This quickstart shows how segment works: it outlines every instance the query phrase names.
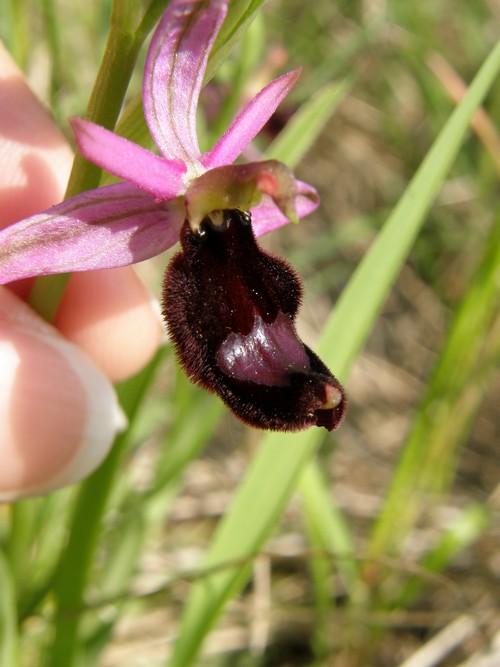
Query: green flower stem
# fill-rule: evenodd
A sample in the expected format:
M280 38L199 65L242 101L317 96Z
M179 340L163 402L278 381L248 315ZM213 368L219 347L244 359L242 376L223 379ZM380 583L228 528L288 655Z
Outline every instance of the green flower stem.
M41 4L44 27L47 38L47 46L50 54L51 64L51 70L49 96L51 112L56 119L60 120L60 111L58 94L57 93L64 81L64 74L63 65L64 51L61 47L60 30L60 23L57 19L57 11L54 5L54 0L43 0Z
M115 127L138 55L145 38L161 14L168 0L152 0L140 3L129 0L115 0L112 9L110 29L103 57L86 111L85 118L111 130ZM42 276L36 279L30 297L30 305L43 317L49 321L53 320L69 278L68 273L52 276ZM99 186L102 172L100 168L87 160L78 152L76 153L65 196L67 198Z
M128 13L123 10L123 5L131 3L114 2L108 39L103 58L86 111L85 118L111 130L115 127L142 43L153 24L152 19L156 21L167 0L152 2L147 13L134 32L130 32L132 22ZM78 152L75 158L66 193L67 198L99 186L102 169L89 161Z
M27 18L29 14L26 6L27 4L25 0L11 0L6 4L6 11L3 12L2 19L4 30L3 39L5 39L7 47L16 62L22 70L26 69L30 39L30 31Z
M29 302L30 306L42 317L49 322L53 321L57 312L58 308L68 282L70 274L57 274L37 277L34 283L30 295Z

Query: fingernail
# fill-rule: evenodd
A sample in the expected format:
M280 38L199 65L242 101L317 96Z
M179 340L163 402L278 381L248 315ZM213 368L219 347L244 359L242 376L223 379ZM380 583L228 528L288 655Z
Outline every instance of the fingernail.
M126 427L126 421L111 384L86 355L66 340L51 326L36 316L30 308L6 289L0 289L0 296L0 415L0 501L7 502L30 496L41 495L81 480L96 468L108 453L117 432Z

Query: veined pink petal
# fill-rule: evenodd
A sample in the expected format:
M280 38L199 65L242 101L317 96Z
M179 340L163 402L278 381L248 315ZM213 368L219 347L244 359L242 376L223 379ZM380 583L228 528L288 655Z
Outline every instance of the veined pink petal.
M176 200L158 205L152 196L128 183L120 183L82 193L43 212L25 219L0 231L0 284L5 284L18 279L47 274L119 267L139 262L159 254L176 243L184 215L183 200Z
M301 71L299 68L276 79L269 84L257 94L238 115L230 127L215 144L212 149L203 155L201 161L205 167L211 168L233 163L246 147L260 131L295 84Z
M157 200L166 200L174 198L179 194L183 186L182 174L187 170L183 162L167 160L158 156L142 147L119 136L108 130L93 123L77 118L72 118L72 124L80 150L85 157L107 171L130 182L153 195Z
M143 88L143 102L145 117L152 135L162 154L167 158L178 159L188 163L198 159L200 155L196 132L196 111L209 53L226 14L228 0L173 0L168 6L151 41L146 61Z
M252 225L256 236L260 236L280 227L289 222L288 218L280 211L272 199L268 196L264 196L260 204L251 210L252 220ZM296 209L299 218L303 218L316 209L319 204L319 196L316 190L308 184L301 181L297 180L297 194L295 202Z

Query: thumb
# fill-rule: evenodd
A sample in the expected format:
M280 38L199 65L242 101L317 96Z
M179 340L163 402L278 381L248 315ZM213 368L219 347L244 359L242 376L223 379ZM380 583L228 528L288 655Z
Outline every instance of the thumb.
M53 327L42 320L23 302L7 289L0 287L0 431L0 501L10 501L29 496L43 494L78 481L95 469L108 453L117 430L124 426L124 417L119 407L112 385L84 353L63 338Z

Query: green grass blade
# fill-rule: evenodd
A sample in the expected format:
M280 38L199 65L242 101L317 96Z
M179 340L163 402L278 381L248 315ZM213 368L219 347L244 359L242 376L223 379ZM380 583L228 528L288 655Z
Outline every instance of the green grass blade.
M118 435L108 456L98 469L81 484L72 514L71 529L65 550L62 552L54 586L54 594L56 603L53 644L48 648L46 664L51 667L70 667L75 664L80 649L81 613L84 607L85 594L94 555L102 529L102 521L117 474L119 465L125 453L133 422L164 354L164 349L160 349L152 360L140 373L119 385L117 389L120 403L126 414L129 421L129 429L123 433Z
M398 274L424 219L454 160L475 111L481 103L500 70L500 43L497 43L476 76L463 100L455 109L423 161L409 185L341 296L322 336L323 345L320 353L326 350L333 339L341 354L336 357L335 369L340 376L345 375L365 341L376 316Z
M11 667L17 667L20 663L18 632L18 626L15 591L15 580L10 568L8 560L2 551L0 551L0 664Z
M419 566L427 572L433 574L437 574L444 571L453 561L457 555L476 542L479 537L483 534L490 521L488 510L482 505L474 504L464 509L449 525L445 527L436 544L423 559ZM399 581L394 589L395 594L393 598L386 601L385 607L408 609L420 595L429 582L423 577L417 574L401 585Z
M20 623L25 622L28 617L35 614L52 587L54 576L67 533L71 507L75 496L75 488L68 488L42 498L27 499L16 503L13 509L17 510L18 506L29 505L33 508L32 524L26 538L30 541L26 544L24 557L17 562L24 566L18 573L22 578L18 583L18 614ZM20 518L14 511L12 516L23 520L22 513ZM13 559L15 554L9 554Z
M436 368L405 444L402 457L395 474L385 503L373 532L370 549L373 554L397 555L398 549L414 526L422 510L435 502L435 494L442 494L448 489L454 475L458 453L467 435L474 416L481 403L489 377L494 368L494 357L497 351L498 341L495 331L500 300L500 217L485 242L482 260L458 309Z
M212 77L214 73L227 57L242 35L242 33L249 25L256 15L257 11L265 1L263 0L232 0L229 5L228 12L210 55L205 76L205 82L209 81Z
M316 616L313 633L312 643L317 664L321 664L332 652L332 642L331 623L335 592L333 575L334 571L339 573L345 590L349 591L357 577L358 567L353 558L355 551L354 539L343 513L335 506L330 489L318 465L313 461L306 468L301 477L299 488L302 500L306 526L310 544L314 554L310 563L310 568L314 594Z
M464 99L451 115L390 217L352 278L325 327L319 347L320 354L340 378L344 377L367 338L374 321L404 261L432 203L456 156L472 117L500 71L500 43L498 43L481 67ZM236 495L232 506L219 526L206 558L206 564L211 566L247 558L259 550L274 528L303 471L323 437L318 429L292 435L273 433L266 436L254 461ZM195 660L205 636L215 622L227 599L248 580L249 566L243 565L225 570L196 583L187 604L178 640L170 663L172 667L188 667Z
M99 664L99 654L109 642L111 634L123 611L123 603L127 600L131 579L138 566L143 549L146 532L146 522L139 509L132 517L128 517L126 525L117 525L105 547L109 563L99 574L99 594L102 599L115 600L105 615L99 613L98 609L90 610L82 624L82 635L86 636L83 663L91 665Z
M264 41L263 17L258 12L254 19L238 40L238 58L233 60L232 65L230 89L225 97L224 102L220 107L216 116L210 124L210 128L206 127L201 128L198 123L198 137L202 151L210 149L231 124L242 104L246 87L251 79L253 73L259 65L262 55L262 49L260 48Z
M358 567L350 558L355 552L355 545L353 537L342 512L336 507L331 496L331 490L327 487L324 476L316 462L312 462L305 470L301 477L299 487L308 524L308 531L312 538L314 546L338 557L335 563L336 567L347 584L355 579Z
M290 168L294 169L316 140L330 117L349 91L352 84L351 79L345 79L339 83L328 84L321 89L307 102L303 104L269 147L265 154L267 159L273 159L285 162Z

